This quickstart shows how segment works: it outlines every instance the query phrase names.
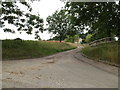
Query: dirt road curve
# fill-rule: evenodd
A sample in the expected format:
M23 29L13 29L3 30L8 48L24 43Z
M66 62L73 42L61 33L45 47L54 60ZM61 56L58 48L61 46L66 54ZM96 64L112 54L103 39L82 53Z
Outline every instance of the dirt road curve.
M87 60L87 59L81 56L78 58L82 58L78 60L75 57L76 52L80 49L76 49L74 50L68 51L49 56L43 58L33 59L20 60L12 61L4 61L3 64L3 71L2 82L3 80L2 87L5 88L117 88L118 86L118 76L113 73L112 72L118 73L117 72L117 68L108 65L104 65L100 63L94 62L91 63L93 64L84 63L86 62L81 61L81 59ZM97 65L97 66L94 65L98 64ZM109 72L110 70L111 72L111 73Z

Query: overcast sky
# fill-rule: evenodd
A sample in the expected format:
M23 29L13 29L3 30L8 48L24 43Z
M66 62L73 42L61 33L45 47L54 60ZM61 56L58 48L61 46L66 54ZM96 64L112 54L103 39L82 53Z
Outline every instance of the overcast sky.
M47 17L53 13L57 10L60 10L65 4L59 0L43 0L37 1L38 0L34 1L31 5L31 6L33 9L33 13L38 14L39 13L41 18L45 19L44 20L44 24L46 24L46 21L45 21ZM20 38L26 40L34 40L34 35L28 35L25 33L20 34L18 33L14 34L8 33L4 33L4 31L2 30L0 30L0 39L9 39ZM48 32L43 32L45 33L41 33L40 36L42 40L46 40L49 39L52 34L48 34ZM6 27L14 27L10 25L9 25ZM20 7L23 9L24 9L24 7Z

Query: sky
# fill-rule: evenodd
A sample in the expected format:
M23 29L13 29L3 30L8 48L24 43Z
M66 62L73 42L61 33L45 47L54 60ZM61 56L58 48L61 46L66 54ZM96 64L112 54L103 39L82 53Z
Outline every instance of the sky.
M32 12L35 14L38 14L39 13L41 18L43 18L44 22L45 25L46 23L46 18L50 15L52 15L56 10L60 10L63 6L64 7L65 4L59 0L36 0L35 2L34 0L32 4L31 2L31 6L33 10ZM16 34L6 33L2 30L0 30L0 39L11 39L20 38L24 40L35 40L34 37L36 36L32 35L29 35L25 33L20 34L17 32ZM46 31L42 33L40 33L40 36L43 41L44 40L50 39L50 37L55 36L53 34L49 33ZM7 27L11 27L15 28L15 27L11 25L7 25ZM21 8L22 9L23 9L25 8L19 5Z
M56 10L60 10L63 6L64 7L65 4L59 0L34 0L32 4L31 2L31 6L33 10L32 12L35 14L38 14L39 13L41 18L43 18L44 22L44 27L46 24L46 18L50 15L52 15ZM35 40L34 37L35 37L33 33L33 35L29 35L25 33L19 34L19 32L16 32L16 34L6 33L2 30L0 30L0 39L11 39L20 38L24 40ZM52 34L47 32L47 31L44 32L39 34L42 40L46 40L51 38L50 37L56 36ZM15 28L15 27L11 25L7 25L7 27ZM17 6L21 6L19 7L24 10L25 8L25 7L19 5Z

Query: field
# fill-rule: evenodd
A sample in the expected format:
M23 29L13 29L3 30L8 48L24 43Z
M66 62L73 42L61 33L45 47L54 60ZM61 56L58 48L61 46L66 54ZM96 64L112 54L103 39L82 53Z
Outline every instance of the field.
M119 56L120 52L120 49L119 51L120 46L119 46L118 42L111 42L113 43L101 44L97 46L92 47L88 46L88 45L84 47L81 51L82 53L93 59L98 60L106 60L113 63L118 64L120 59L120 54Z
M3 40L2 43L2 56L3 60L7 60L18 59L35 58L44 57L42 56L52 55L52 54L68 50L73 49L77 48L76 47L75 45L63 42L62 43L58 42L54 42L40 41L32 41L16 40Z

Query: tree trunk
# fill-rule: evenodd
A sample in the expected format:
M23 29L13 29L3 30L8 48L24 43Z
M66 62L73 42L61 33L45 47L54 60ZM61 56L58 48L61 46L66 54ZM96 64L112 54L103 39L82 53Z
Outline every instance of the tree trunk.
M62 36L60 34L60 44L62 40Z
M60 38L60 44L62 40Z

